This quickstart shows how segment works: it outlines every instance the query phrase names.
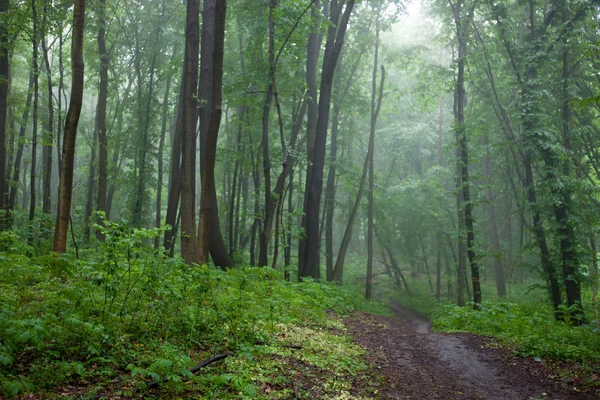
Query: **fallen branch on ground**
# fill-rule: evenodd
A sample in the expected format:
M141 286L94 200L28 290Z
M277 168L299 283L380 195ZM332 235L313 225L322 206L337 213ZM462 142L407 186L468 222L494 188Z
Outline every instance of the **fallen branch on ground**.
M215 362L223 359L227 357L229 354L228 352L221 354L213 357L191 368L190 371L191 373L196 374L200 369L205 367ZM153 381L148 384L148 388L151 389L158 388L160 384L160 382Z

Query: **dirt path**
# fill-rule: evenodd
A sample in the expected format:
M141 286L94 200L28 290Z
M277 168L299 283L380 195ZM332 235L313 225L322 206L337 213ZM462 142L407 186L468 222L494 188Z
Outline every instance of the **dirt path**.
M566 383L547 380L548 373L543 364L520 358L510 358L505 350L490 347L490 340L476 335L431 333L429 321L407 309L394 304L393 309L397 316L390 318L363 314L347 320L349 332L360 345L368 349L367 360L384 378L381 394L381 399L483 399L494 400L547 399L596 399L594 395L577 393L577 389Z

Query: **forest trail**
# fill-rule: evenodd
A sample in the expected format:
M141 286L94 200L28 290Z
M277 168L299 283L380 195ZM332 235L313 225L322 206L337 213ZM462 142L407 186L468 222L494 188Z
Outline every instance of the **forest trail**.
M391 304L395 316L390 318L365 314L347 320L349 333L357 343L367 349L367 362L385 378L381 392L381 399L464 399L483 400L560 399L595 399L594 395L578 393L566 383L548 380L549 373L542 363L537 363L529 359L509 357L508 352L495 346L490 339L472 334L460 333L431 333L431 325L425 318L397 304Z

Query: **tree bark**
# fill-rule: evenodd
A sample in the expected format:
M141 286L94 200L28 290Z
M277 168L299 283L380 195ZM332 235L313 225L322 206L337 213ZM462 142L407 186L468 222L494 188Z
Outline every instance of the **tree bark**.
M184 124L182 160L181 169L182 176L181 189L181 256L188 265L198 261L196 250L197 246L195 220L195 173L196 133L198 100L196 95L198 76L199 23L199 0L187 0L185 55L184 62L184 77L182 82L183 92L183 120Z
M54 117L53 94L52 76L47 44L46 43L47 22L48 10L47 8L48 2L44 2L44 13L43 24L44 31L41 42L43 54L44 63L46 74L48 94L47 95L48 106L47 127L43 133L44 137L43 142L43 173L42 171L43 181L42 208L44 213L50 214L51 210L51 191L52 173L53 165L52 160L54 133Z
M179 92L175 126L172 138L171 149L170 169L167 208L165 219L165 223L172 228L164 233L163 248L172 256L174 252L175 232L175 227L177 224L177 215L181 193L181 161L183 149L183 110L185 106L184 97L184 78L182 80Z
M273 85L275 72L274 37L275 31L273 20L273 13L277 4L276 0L269 0L269 31L268 35L269 41L269 66L268 81L263 109L262 120L262 138L261 142L263 166L264 188L264 198L263 229L259 244L259 266L264 266L268 265L268 252L271 236L271 231L274 212L272 191L271 190L271 166L269 150L269 119L274 89Z
M97 127L92 132L92 137L90 145L89 175L88 176L87 190L86 203L84 213L84 220L85 240L89 241L91 232L90 221L94 206L94 193L97 193L96 186L97 181L96 178L96 167L97 163L96 156L96 151L98 144L98 132Z
M164 173L163 169L164 159L163 155L166 137L169 106L169 95L171 84L172 75L168 74L163 99L162 110L161 131L158 152L158 182L156 204L155 227L160 229L162 222L162 203L163 177ZM154 248L158 251L160 244L160 236L156 236L154 244ZM175 56L176 52L174 50L172 60Z
M475 251L475 236L474 227L473 206L470 194L469 167L469 159L464 115L465 95L464 83L466 48L466 41L464 29L466 24L465 17L461 15L462 10L463 0L459 0L454 4L449 0L454 16L457 37L459 46L458 59L458 70L456 84L455 105L456 132L458 151L458 164L461 181L460 189L464 207L460 217L464 218L466 231L467 247L467 253L470 264L473 292L474 309L479 309L481 304L481 291L479 277L479 268L478 261Z
M108 72L110 60L110 56L107 51L106 46L105 34L106 26L106 0L99 0L98 15L98 32L97 36L98 46L98 55L100 62L98 103L97 104L96 121L98 136L98 185L96 206L98 211L103 212L107 212L107 195L108 173L108 138L106 128L106 116L108 93ZM98 230L95 235L100 240L104 240L104 235ZM101 224L103 221L97 221Z
M211 222L213 210L213 204L216 204L216 195L214 181L214 173L218 136L222 112L222 91L223 69L224 37L227 4L225 0L216 0L216 5L214 17L214 43L212 64L213 68L213 76L211 102L210 123L208 128L206 145L203 157L202 185L200 205L198 240L198 264L204 264L208 263L211 230L212 226Z
M506 296L506 285L504 273L504 266L502 261L501 248L497 228L496 218L495 214L491 182L491 158L489 148L489 138L486 130L483 143L486 150L483 162L483 172L484 176L487 180L485 191L485 196L487 204L487 211L489 232L491 244L494 267L496 287L498 296L502 298Z
M6 148L6 136L7 114L8 105L7 100L9 88L9 60L8 37L8 29L5 22L0 25L0 44L1 42L0 54L0 145L0 210L8 210L9 201L7 196L9 191L8 181L8 177L5 160L7 155ZM0 0L0 14L5 15L9 7L9 0ZM0 221L0 230L8 226L8 216L6 215Z
M312 170L310 176L307 176L307 183L305 193L306 198L305 205L306 222L304 226L306 240L304 248L305 254L303 260L303 264L299 265L298 278L307 277L320 278L320 248L319 225L321 198L323 186L323 174L330 107L333 77L338 58L342 48L349 19L355 4L355 0L348 0L347 4L343 1L333 1L330 5L330 22L321 78L318 115L314 148L312 156ZM341 13L345 4L345 11Z
M33 34L32 41L33 55L32 59L34 73L33 114L33 125L31 149L31 161L30 184L30 199L29 220L32 222L35 216L36 196L36 185L35 187L36 177L37 141L38 111L39 95L38 85L39 79L38 54L38 50L37 13L36 0L32 0L32 4Z
M211 119L212 101L212 90L214 70L213 59L214 43L216 0L204 0L202 34L200 79L198 89L198 97L201 103L198 108L200 123L200 154L201 158L200 169L202 175L205 167L205 152L208 135L208 131ZM229 254L221 231L216 190L211 191L211 211L209 243L209 251L215 265L222 268L234 267L235 265Z
M312 160L314 147L318 112L317 70L317 65L319 57L322 40L322 34L319 33L322 19L320 0L316 0L313 4L311 11L311 32L308 38L307 50L306 73L307 92L308 102L307 109L306 152L308 160ZM304 234L300 237L298 249L298 275L302 277L305 263L306 236ZM308 187L308 180L312 173L312 163L308 162L306 168L306 187ZM301 216L301 225L303 228L306 224L306 213ZM306 209L306 194L304 207Z
M85 16L85 0L75 0L74 4L71 55L72 63L72 79L70 104L65 123L64 138L64 143L62 151L62 160L57 219L53 245L53 250L58 253L64 253L66 250L67 234L72 198L75 145L76 141L77 129L82 106L84 78L83 43L83 39Z
M381 65L381 81L379 89L379 96L377 96L377 74L379 51L380 18L381 0L377 1L376 30L374 60L372 76L371 113L370 126L370 132L368 156L369 179L368 196L368 207L367 240L367 272L365 294L366 299L370 300L372 296L373 260L374 254L373 246L374 206L374 197L373 193L374 189L374 144L376 125L383 97L383 88L385 80L385 69Z
M12 178L13 186L11 187L9 199L9 209L14 211L16 199L16 193L19 186L21 162L24 151L24 142L26 131L28 118L31 107L32 97L33 97L34 75L33 67L30 68L29 81L27 95L25 105L22 116L22 122L20 127L18 140L19 144L14 163L14 169ZM23 193L25 189L24 186L22 186Z

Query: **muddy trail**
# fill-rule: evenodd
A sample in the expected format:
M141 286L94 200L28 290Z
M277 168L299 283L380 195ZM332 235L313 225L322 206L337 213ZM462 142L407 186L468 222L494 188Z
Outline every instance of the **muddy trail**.
M394 304L391 308L396 315L392 318L363 314L347 320L349 334L354 337L356 342L367 349L367 362L384 377L381 392L381 399L481 399L494 400L547 399L598 399L597 395L578 391L575 383L567 380L554 380L544 364L533 360L510 356L509 351L499 348L489 338L463 333L432 333L429 321L410 310Z

